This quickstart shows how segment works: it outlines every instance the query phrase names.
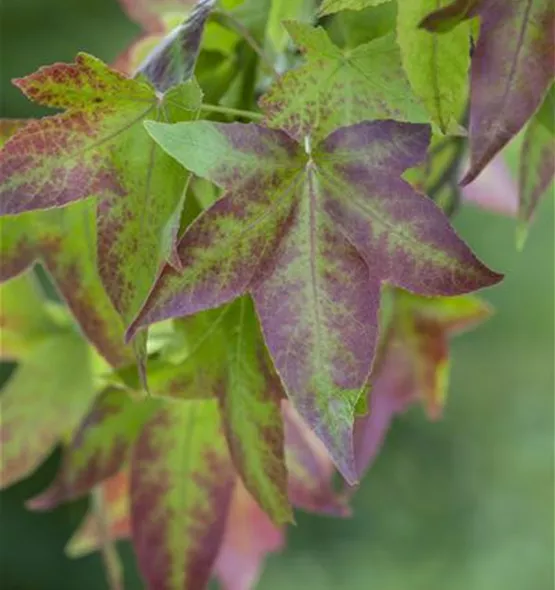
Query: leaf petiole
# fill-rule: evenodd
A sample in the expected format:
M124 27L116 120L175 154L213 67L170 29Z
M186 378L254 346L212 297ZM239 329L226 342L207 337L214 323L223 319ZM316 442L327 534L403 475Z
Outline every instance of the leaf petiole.
M230 116L248 118L257 121L261 121L264 116L263 114L254 112L216 105L204 104L201 106L201 110L206 112L213 113L225 114Z

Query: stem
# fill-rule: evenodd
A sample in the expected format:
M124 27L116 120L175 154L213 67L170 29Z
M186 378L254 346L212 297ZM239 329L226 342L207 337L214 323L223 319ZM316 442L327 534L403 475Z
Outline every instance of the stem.
M235 30L250 46L259 57L262 63L275 78L279 77L278 73L275 69L274 64L247 28L234 16L230 13L225 11L220 10L213 12L213 16L217 22L224 25L228 25L228 27Z
M110 590L123 590L123 574L117 550L114 542L111 538L108 521L106 513L106 507L102 488L98 485L93 491L92 498L95 514L98 524L101 548L101 553L107 576Z
M231 116L247 118L257 121L261 121L264 117L261 113L257 113L252 111L249 111L216 105L202 104L201 110L208 112L230 115Z

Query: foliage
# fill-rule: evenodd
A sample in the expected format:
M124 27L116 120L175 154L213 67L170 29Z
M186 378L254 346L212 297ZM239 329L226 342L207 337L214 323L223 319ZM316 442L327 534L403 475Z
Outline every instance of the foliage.
M352 493L377 454L393 417L418 400L432 420L440 417L447 390L450 336L485 319L491 310L472 293L503 278L479 261L448 221L464 203L457 183L469 125L470 167L461 185L478 186L493 168L496 155L519 132L524 129L519 192L519 244L554 175L553 106L555 9L548 0L435 1L427 0L221 0L121 0L130 17L142 25L145 33L111 65L80 52L73 63L48 66L14 82L30 100L62 111L35 121L1 121L0 194L2 264L1 357L18 362L1 398L2 486L11 485L35 469L55 445L62 444L63 458L56 481L28 505L42 511L91 492L94 506L66 549L74 557L100 548L112 588L124 587L114 541L130 536L147 586L156 590L201 589L214 575L227 590L253 588L265 553L280 550L294 508L347 517ZM50 300L36 280L35 263L46 269L59 297Z

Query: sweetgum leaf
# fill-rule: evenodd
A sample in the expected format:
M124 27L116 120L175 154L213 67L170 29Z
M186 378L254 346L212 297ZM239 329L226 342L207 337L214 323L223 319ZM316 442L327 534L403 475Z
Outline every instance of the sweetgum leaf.
M397 41L400 47L403 65L415 94L421 98L432 119L445 134L451 124L455 124L465 107L468 88L468 71L470 63L470 32L467 24L463 24L452 31L443 35L433 34L418 29L418 25L422 18L439 4L436 0L406 0L398 3Z
M422 298L396 289L394 295L393 310L383 348L377 361L371 387L367 392L369 408L368 414L357 419L355 425L355 449L358 473L362 475L370 466L380 449L391 422L396 415L405 411L415 400L424 403L429 417L434 419L440 416L446 393L449 364L448 339L452 335L468 329L487 318L491 313L489 306L474 296Z
M347 51L342 50L332 43L324 29L290 21L284 24L296 45L305 53L306 63L288 72L272 85L260 102L270 126L280 128L299 141L309 134L315 142L339 127L373 119L395 119L404 121L423 122L428 120L424 109L412 93L401 64L399 49L392 33Z
M39 104L65 109L64 113L31 122L7 142L0 154L0 212L4 215L63 206L75 201L97 197L98 267L105 287L117 310L127 321L135 314L151 286L161 262L170 258L178 226L187 176L145 133L142 122L149 118L173 121L194 119L201 100L200 90L193 81L173 89L160 99L153 88L144 81L127 79L92 56L79 53L74 64L57 64L43 68L15 83L26 95Z
M86 342L72 330L51 333L51 337L38 343L19 365L4 388L0 401L0 436L2 460L0 464L0 486L5 487L20 480L34 470L48 455L63 436L72 433L85 414L95 394L91 364L91 353Z
M95 208L91 200L62 209L22 214L16 217L0 218L0 280L5 281L14 277L38 261L46 268L84 334L111 365L118 366L128 364L133 360L132 350L123 341L124 325L108 296L101 281L97 268Z
M375 6L388 1L389 0L323 0L323 1L320 7L320 14L325 15L335 13L344 10L361 10L370 6Z
M429 126L383 121L340 128L310 150L310 140L302 148L284 132L253 125L200 122L174 125L147 123L148 130L166 151L196 174L225 189L225 195L199 217L184 234L178 249L183 268L180 274L167 265L129 331L131 337L138 328L168 318L188 315L218 306L247 292L252 294L268 348L290 399L305 421L325 443L341 473L349 481L356 481L351 435L355 406L371 368L377 336L377 315L382 281L425 295L456 295L497 283L502 277L483 266L454 232L444 215L428 198L415 192L399 175L424 159L429 139Z
M131 465L131 517L133 541L139 567L149 586L158 590L172 590L185 588L192 590L205 588L222 541L229 504L235 479L221 427L218 407L215 400L169 402L146 424L135 445Z
M138 68L137 73L145 76L159 92L165 92L171 88L190 79L192 76L199 53L205 24L217 0L199 0L190 13L184 23L177 27L161 40Z
M238 482L235 487L227 519L225 533L221 548L214 568L215 574L221 585L222 590L250 590L254 588L258 579L261 565L267 553L278 551L284 547L284 533L282 529L274 524L242 485Z
M477 15L481 17L480 33L472 59L471 76L470 129L471 165L462 182L466 185L476 178L487 164L524 126L541 104L555 76L555 61L553 57L555 50L555 6L551 0L475 0L467 9L459 0L439 13L431 13L421 25L435 30L447 21L450 27L455 13L458 18L470 18Z
M292 514L287 495L287 474L283 450L284 442L283 425L280 406L283 390L265 351L257 320L252 308L252 303L246 298L242 298L235 303L226 318L228 329L226 364L226 372L223 380L216 384L216 393L219 399L223 417L224 429L233 461L246 487L274 522L278 524L292 521Z
M550 130L546 123L555 118L555 112L553 108L555 97L555 87L553 85L542 106L530 122L526 130L521 150L519 180L519 208L518 215L520 227L519 236L521 246L526 235L528 226L540 201L541 197L548 192L549 187L552 187L555 174L555 131Z
M100 394L69 443L64 449L63 459L56 478L49 488L38 496L29 501L28 506L35 510L49 510L61 504L85 494L98 484L116 474L128 459L131 445L138 435L143 425L154 412L158 405L152 398L133 400L127 392L113 388L108 388Z
M0 358L14 361L25 357L35 345L48 338L59 326L46 308L44 295L33 273L25 273L0 286Z
M350 515L350 509L347 504L346 499L333 488L334 465L324 445L309 428L289 402L285 400L281 403L285 429L285 439L286 461L289 479L288 489L289 499L295 507L306 511L343 517Z

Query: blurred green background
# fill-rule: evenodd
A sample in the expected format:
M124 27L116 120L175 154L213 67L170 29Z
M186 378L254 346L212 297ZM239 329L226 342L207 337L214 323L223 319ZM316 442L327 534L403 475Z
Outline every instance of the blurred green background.
M262 590L282 590L289 588L360 590L552 590L554 586L554 282L553 203L549 198L542 206L524 253L514 251L515 222L467 207L455 220L460 232L489 265L508 274L503 284L483 294L498 309L494 318L478 330L458 338L453 344L452 382L444 420L434 424L427 423L418 407L397 421L355 501L355 518L343 521L298 514L298 526L289 530L287 549L280 555L270 557L258 587ZM2 117L24 117L46 113L24 100L10 84L10 78L33 72L39 65L70 60L82 49L109 61L140 31L127 20L115 0L3 0L0 4L0 53ZM44 515L25 512L24 501L44 488L52 478L58 458L55 454L33 477L0 494L0 586L5 590L103 590L107 588L98 555L71 562L63 556L63 547L86 509L85 500ZM128 590L142 589L129 546L123 543ZM507 154L512 166L517 164L514 146Z

